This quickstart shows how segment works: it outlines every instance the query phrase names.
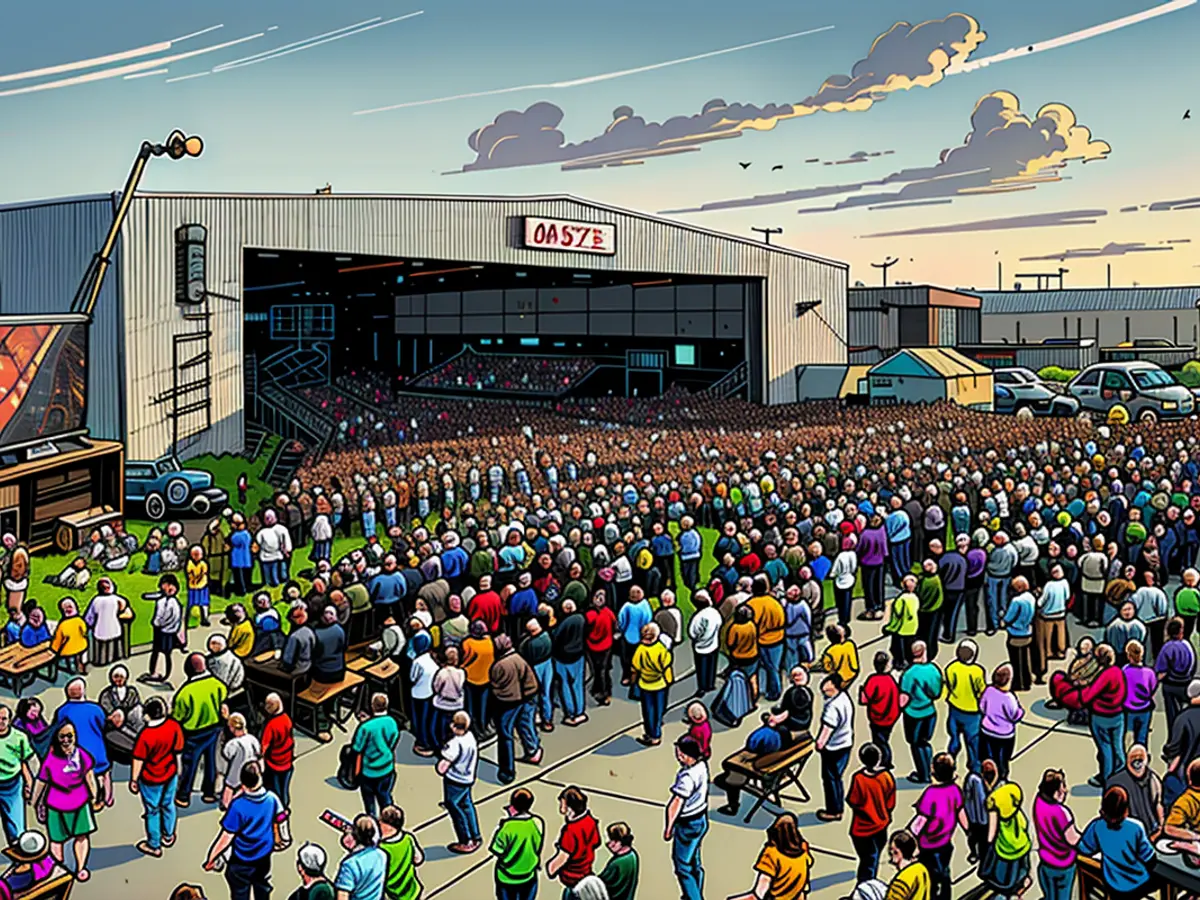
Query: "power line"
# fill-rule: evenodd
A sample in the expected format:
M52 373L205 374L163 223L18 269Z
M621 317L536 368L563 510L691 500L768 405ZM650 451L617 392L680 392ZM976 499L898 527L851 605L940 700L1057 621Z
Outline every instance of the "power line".
M751 231L762 234L764 237L764 242L769 246L771 242L771 236L777 234L783 234L783 228L771 228L751 227Z

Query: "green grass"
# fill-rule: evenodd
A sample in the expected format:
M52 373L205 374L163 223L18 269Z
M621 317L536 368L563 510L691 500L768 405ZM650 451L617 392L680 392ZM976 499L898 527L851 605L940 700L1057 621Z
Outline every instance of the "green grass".
M262 477L265 468L281 439L275 435L267 439L259 456L253 462L238 454L208 454L188 459L185 463L186 467L208 472L213 476L215 484L230 491L232 501L236 504L236 486L239 476L244 472L247 476L248 485L246 510L257 510L265 502L269 502L276 492Z

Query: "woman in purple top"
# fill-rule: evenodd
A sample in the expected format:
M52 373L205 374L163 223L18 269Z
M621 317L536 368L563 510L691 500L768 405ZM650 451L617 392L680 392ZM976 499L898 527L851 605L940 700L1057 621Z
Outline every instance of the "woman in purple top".
M1166 625L1166 640L1156 656L1154 668L1161 687L1167 721L1168 735L1173 731L1176 717L1190 702L1186 691L1196 668L1195 653L1189 641L1184 638L1184 620L1174 616Z
M1126 644L1125 652L1128 662L1123 668L1126 688L1124 704L1125 730L1133 733L1135 744L1147 747L1151 716L1154 708L1154 694L1159 681L1156 672L1143 664L1145 649L1139 641L1131 640Z
M971 545L965 554L967 564L964 603L967 634L972 637L977 634L980 608L980 600L986 577L987 552L984 548L988 540L986 531L970 541Z
M861 618L868 620L879 620L883 618L884 596L884 575L888 551L887 536L882 517L876 513L872 513L867 524L860 535L857 550L865 601L865 612Z
M917 837L921 861L929 872L932 885L931 900L951 900L950 860L953 849L952 841L955 827L961 827L964 833L969 833L969 822L966 814L964 796L955 781L955 759L945 752L934 757L932 764L932 784L925 789L915 805L916 815L908 829Z
M82 883L90 878L87 865L90 848L90 834L96 830L94 810L98 805L98 786L92 757L77 744L75 726L67 721L54 734L49 753L40 767L32 803L40 821L46 822L51 854L58 863L64 864L64 843L72 840L76 867L76 879Z
M1007 780L1015 743L1016 724L1024 718L1024 710L1011 690L1013 671L1011 665L1005 662L994 669L990 685L984 691L980 698L980 708L981 716L979 756L981 760L991 759L996 765L1002 779Z
M1075 876L1076 846L1080 838L1072 812L1065 804L1067 789L1064 772L1057 769L1047 769L1043 774L1033 806L1033 822L1038 841L1038 880L1045 900L1070 900Z

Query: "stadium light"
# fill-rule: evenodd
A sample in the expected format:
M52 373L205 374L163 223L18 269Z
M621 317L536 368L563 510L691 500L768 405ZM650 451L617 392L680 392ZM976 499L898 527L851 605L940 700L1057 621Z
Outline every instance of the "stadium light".
M72 312L82 312L90 316L99 297L104 279L111 262L111 255L146 166L151 157L167 156L176 160L188 157L199 157L203 151L203 140L198 136L189 136L177 129L172 131L163 143L154 143L143 141L125 184L107 236L103 245L93 258L77 291L71 307Z

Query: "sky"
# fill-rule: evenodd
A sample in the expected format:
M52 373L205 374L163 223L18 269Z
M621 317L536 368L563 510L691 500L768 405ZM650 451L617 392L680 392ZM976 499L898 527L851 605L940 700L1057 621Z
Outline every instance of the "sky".
M142 187L157 190L309 193L328 182L336 193L570 194L752 237L753 227L783 228L774 242L850 263L852 281L879 283L872 263L895 258L889 279L983 289L1010 288L1020 274L1068 269L1067 286L1103 285L1110 274L1113 285L1200 284L1200 66L1191 37L1200 32L1200 3L1190 0L1103 0L1050 4L1040 0L982 0L955 6L924 0L769 0L735 5L707 0L610 0L604 4L465 0L209 0L205 4L30 2L5 3L0 67L0 203L119 190L138 144L180 128L206 141L201 160L153 162Z

